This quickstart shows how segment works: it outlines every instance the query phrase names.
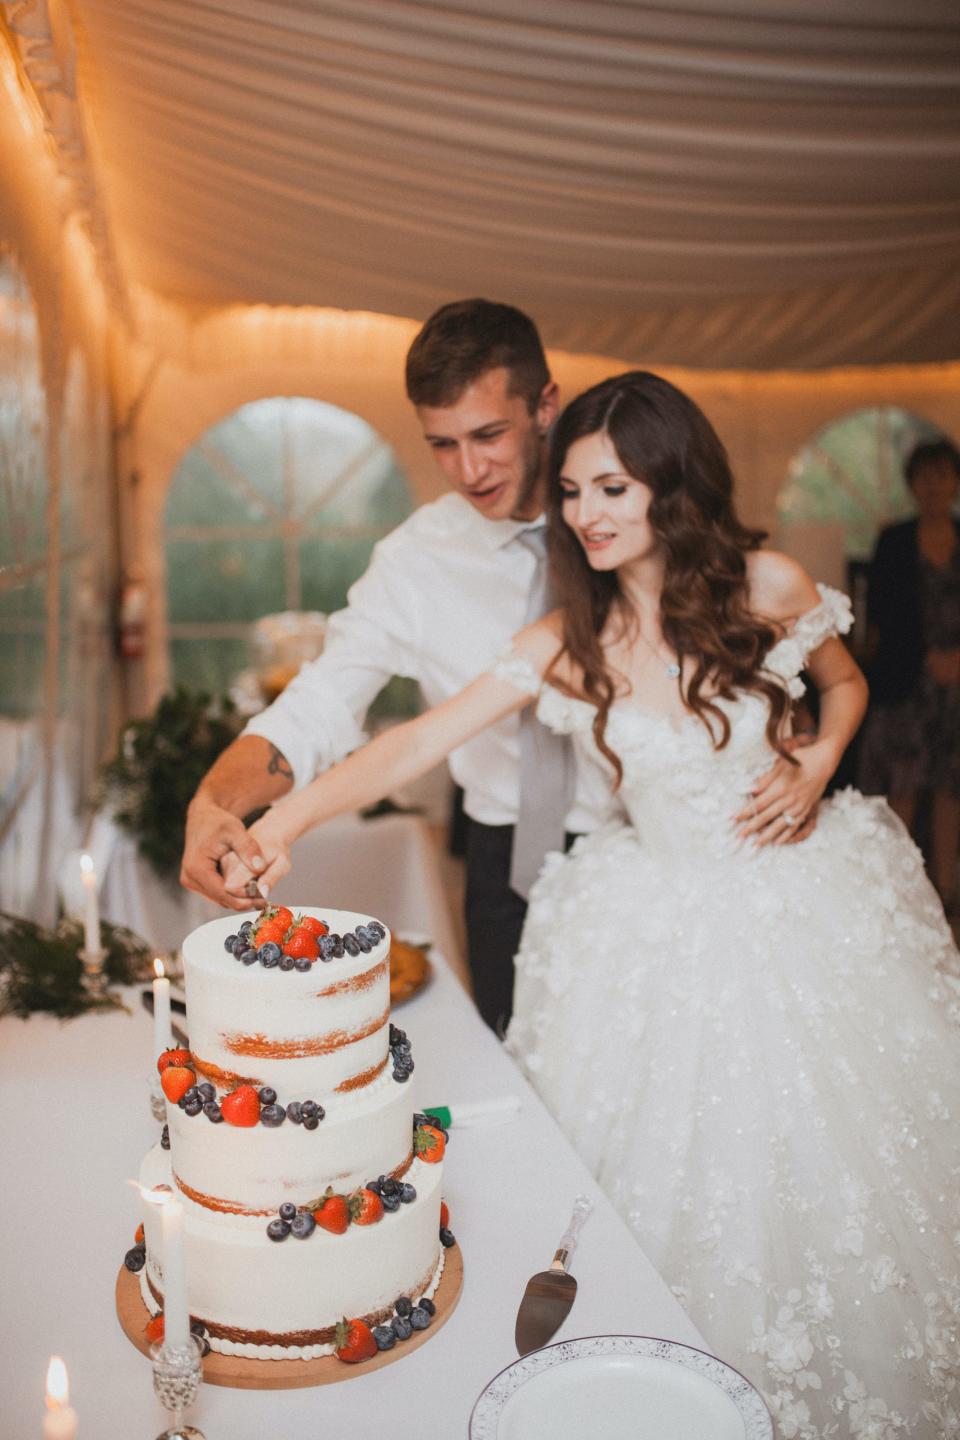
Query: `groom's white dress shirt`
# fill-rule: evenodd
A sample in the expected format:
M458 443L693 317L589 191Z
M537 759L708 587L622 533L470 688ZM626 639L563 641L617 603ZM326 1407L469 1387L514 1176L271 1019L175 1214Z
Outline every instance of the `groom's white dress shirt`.
M450 697L494 663L523 624L536 560L525 546L511 543L520 531L544 522L487 521L459 496L451 493L423 506L375 547L369 568L349 591L347 608L332 616L323 655L305 666L275 702L248 723L245 733L262 736L278 747L292 767L297 788L363 743L362 723L370 703L391 676L415 678L430 707ZM473 819L488 825L514 824L518 815L519 717L514 714L452 752L449 762L454 779L463 789L465 810ZM616 810L605 775L596 766L580 764L566 829L577 833L595 830Z

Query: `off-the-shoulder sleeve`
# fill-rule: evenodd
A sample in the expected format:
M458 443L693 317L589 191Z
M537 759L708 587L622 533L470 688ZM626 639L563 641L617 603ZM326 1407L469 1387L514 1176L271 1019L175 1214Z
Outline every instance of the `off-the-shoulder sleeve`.
M528 659L510 646L490 668L490 673L521 691L536 696L540 694L543 682L541 677Z
M821 598L817 605L799 617L791 631L770 650L764 663L764 670L782 679L792 698L798 698L804 693L804 686L799 677L808 656L829 638L849 632L853 623L853 614L850 600L844 593L832 587L818 583L817 588Z

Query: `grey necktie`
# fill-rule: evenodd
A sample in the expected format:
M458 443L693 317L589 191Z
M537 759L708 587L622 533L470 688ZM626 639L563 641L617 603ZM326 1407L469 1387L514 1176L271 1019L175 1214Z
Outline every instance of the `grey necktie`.
M572 800L574 785L574 760L569 737L554 734L536 718L536 705L529 705L522 711L520 721L519 808L513 843L510 879L511 888L525 899L549 850L563 850L565 841L565 819ZM532 553L536 561L524 622L528 624L542 617L551 608L546 555L546 528L520 531L513 543L521 544Z

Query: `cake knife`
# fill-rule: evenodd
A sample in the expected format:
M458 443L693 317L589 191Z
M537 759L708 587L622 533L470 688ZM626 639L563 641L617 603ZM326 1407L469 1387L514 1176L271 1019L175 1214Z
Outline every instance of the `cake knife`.
M515 1341L518 1352L521 1356L548 1343L565 1319L571 1308L577 1292L577 1281L566 1269L574 1250L581 1227L592 1211L593 1203L587 1196L579 1195L576 1199L570 1223L560 1242L549 1270L534 1274L528 1281L517 1315L515 1330Z

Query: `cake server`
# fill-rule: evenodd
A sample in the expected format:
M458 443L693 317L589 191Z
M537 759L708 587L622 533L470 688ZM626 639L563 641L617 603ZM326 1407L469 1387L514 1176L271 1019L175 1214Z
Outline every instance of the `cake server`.
M577 1280L567 1270L582 1226L593 1209L593 1201L581 1194L576 1198L570 1223L560 1242L549 1269L535 1274L529 1279L517 1314L515 1330L515 1342L519 1354L524 1355L547 1344L564 1321L572 1306L577 1292Z

